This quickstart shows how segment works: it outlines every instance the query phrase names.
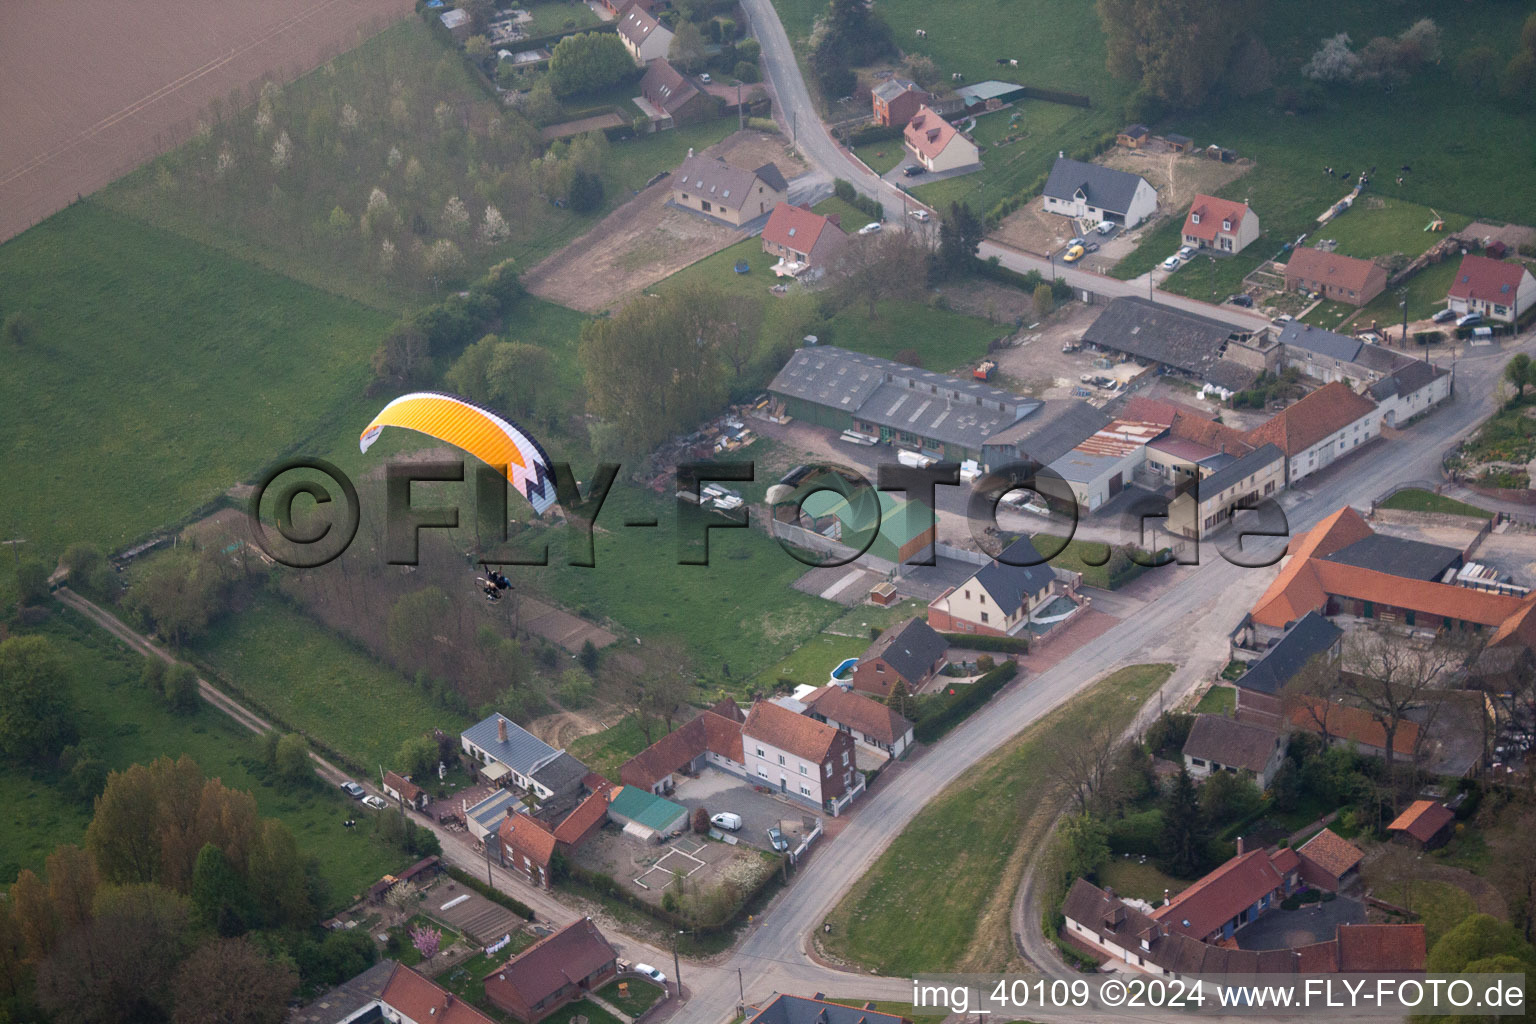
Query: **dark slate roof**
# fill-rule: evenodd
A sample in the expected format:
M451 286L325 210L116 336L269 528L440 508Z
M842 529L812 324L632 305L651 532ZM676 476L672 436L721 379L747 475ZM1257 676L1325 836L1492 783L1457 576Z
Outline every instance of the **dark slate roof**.
M1435 380L1448 374L1449 370L1416 359L1400 367L1392 374L1381 379L1371 386L1370 395L1378 402L1397 395L1412 394L1427 386Z
M883 81L871 90L874 95L888 102L910 90L922 91L913 82L894 77Z
M1018 422L988 439L987 444L1011 447L1022 456L1047 466L1108 425L1112 418L1108 413L1078 399L1045 399L1039 408Z
M1257 661L1252 663L1247 672L1236 681L1237 687L1275 695L1314 657L1330 649L1343 634L1340 629L1316 611L1309 611L1272 647Z
M787 182L779 168L771 161L757 168L753 173L769 187L780 192L787 192L788 186Z
M1263 469L1273 463L1284 459L1284 454L1275 444L1265 444L1259 448L1223 466L1199 482L1199 490L1204 495L1214 495Z
M465 730L460 737L486 751L491 757L524 775L528 774L540 763L556 753L555 749L500 714L493 714L482 721ZM506 721L508 740L504 743L498 739L498 721Z
M1283 344L1347 362L1354 362L1359 351L1364 343L1357 339L1292 320L1286 323L1279 335L1279 341Z
M1187 756L1217 762L1224 766L1235 767L1262 774L1279 743L1280 735L1276 730L1218 715L1197 714L1181 751Z
M557 793L579 784L589 770L583 763L568 753L561 751L556 756L540 767L531 775L532 779Z
M857 411L859 418L880 426L903 431L942 442L957 444L978 451L986 440L1018 419L1017 406L1011 405L996 409L968 402L953 402L922 387L910 387L899 381L881 385Z
M1434 582L1440 581L1447 569L1459 566L1462 562L1462 553L1454 548L1417 541L1379 533L1374 533L1324 557L1328 561L1368 569L1394 576Z
M1203 376L1226 372L1217 365L1228 340L1242 332L1226 323L1137 297L1121 297L1113 300L1083 334L1083 341ZM1251 380L1255 371L1239 368Z
M1363 343L1355 358L1357 364L1375 373L1386 374L1400 369L1409 360L1404 356L1382 346Z
M1035 564L1022 565L1006 563L995 559L971 577L990 594L1001 609L1010 613L1023 605L1026 596L1038 593L1055 581L1055 574L1028 538L1020 538L1003 551L1002 556L1014 563L1030 562Z
M906 680L919 680L925 677L931 668L948 649L948 641L921 620L915 618L888 630L861 655L861 661L882 658Z
M349 1019L359 1024L368 1021L383 1021L382 1013L377 1011L371 1015L352 1016L370 1004L375 1004L397 966L397 961L384 958L368 969L322 994L306 1005L290 1012L286 1020L292 1024L332 1024Z
M856 1005L848 1005L817 999L779 993L765 1006L748 1018L746 1024L901 1024L905 1019L897 1015L879 1012Z
M1138 186L1144 179L1137 175L1095 164L1086 163L1062 157L1054 163L1044 189L1044 195L1068 201L1073 200L1077 189L1082 188L1089 204L1111 212L1123 214L1128 211Z

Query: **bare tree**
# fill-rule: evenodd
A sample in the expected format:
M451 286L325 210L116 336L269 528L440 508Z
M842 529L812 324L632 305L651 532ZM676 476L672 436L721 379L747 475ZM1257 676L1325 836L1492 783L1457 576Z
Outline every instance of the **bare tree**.
M1283 721L1282 726L1293 721L1314 728L1321 734L1325 750L1331 741L1330 719L1337 706L1336 701L1340 688L1339 664L1325 652L1310 659L1287 683L1279 694Z
M1055 734L1050 739L1046 770L1051 778L1069 792L1079 814L1086 814L1099 807L1106 795L1106 788L1119 746L1119 732L1108 720L1100 720L1084 734Z
M927 262L925 249L911 233L903 231L851 238L833 265L833 273L841 299L846 304L865 302L870 320L878 317L878 302L884 299L920 290L926 283Z
M1353 632L1345 638L1340 682L1344 691L1364 708L1383 729L1386 764L1390 778L1395 766L1396 736L1412 710L1425 708L1431 723L1443 699L1446 672L1463 661L1467 645L1452 633L1443 633L1428 645L1413 644L1407 638L1378 630L1365 629ZM1419 729L1415 753L1428 730Z

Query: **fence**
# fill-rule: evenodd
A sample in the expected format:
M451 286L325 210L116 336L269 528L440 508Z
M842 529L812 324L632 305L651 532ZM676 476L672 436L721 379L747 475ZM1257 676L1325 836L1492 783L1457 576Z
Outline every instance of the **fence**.
M769 531L772 536L804 549L850 561L857 558L861 567L882 573L898 572L901 568L894 563L865 553L861 556L856 550L822 535L798 526L772 519Z

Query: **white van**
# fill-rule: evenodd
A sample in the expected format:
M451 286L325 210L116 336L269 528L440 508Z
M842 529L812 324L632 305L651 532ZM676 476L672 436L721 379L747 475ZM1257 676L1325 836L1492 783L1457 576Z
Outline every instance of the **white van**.
M1114 223L1107 221L1103 221L1096 225L1094 230L1101 235L1107 235L1112 233L1116 227Z
M898 462L904 466L920 468L926 468L935 464L936 460L917 452L906 450L899 450L897 454Z
M741 816L732 812L721 812L713 815L710 820L713 825L723 830L734 832L740 830L743 824Z

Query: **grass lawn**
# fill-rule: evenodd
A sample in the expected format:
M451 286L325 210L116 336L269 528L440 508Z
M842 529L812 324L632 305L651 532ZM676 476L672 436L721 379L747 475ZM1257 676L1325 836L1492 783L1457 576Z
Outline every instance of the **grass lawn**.
M488 956L483 952L478 953L435 978L436 983L463 999L483 1008L489 1006L484 994L483 980L490 974L505 964L508 959L532 945L538 937L526 930L520 930L511 936L511 941L504 949L493 956ZM487 1012L495 1013L493 1008Z
M1317 236L1337 240L1339 253L1361 259L1370 259L1395 253L1416 257L1445 236L1423 230L1437 214L1428 207L1392 197L1379 197L1383 205L1376 209L1371 201L1378 197L1367 194L1349 210L1318 229ZM1462 230L1472 218L1448 211L1438 211L1450 233Z
M1150 861L1143 863L1135 856L1111 857L1098 872L1098 885L1113 888L1117 894L1125 897L1144 900L1156 905L1163 899L1165 890L1171 895L1175 895L1190 885L1189 881L1177 879L1162 872Z
M626 979L622 982L614 980L595 994L632 1017L638 1017L663 996L661 988L651 983L637 979ZM622 983L628 987L628 995L621 995L619 988Z
M1183 218L1170 216L1146 234L1138 247L1116 264L1109 272L1112 277L1128 281L1152 270L1181 247Z
M855 155L874 171L882 176L908 158L901 138L894 138L881 142L871 143L855 147L853 151Z
M1407 880L1378 887L1373 894L1384 901L1406 908L1418 915L1425 927L1427 945L1431 949L1441 936L1477 910L1476 905L1472 897L1463 889L1449 882L1426 880Z
M89 541L111 551L201 506L322 427L340 398L360 395L368 377L367 361L389 321L382 313L232 258L87 200L66 209L0 247L0 314L23 309L37 325L31 342L6 352L7 371L0 379L0 426L8 440L0 474L17 500L2 503L0 533L28 538L27 553L47 560L73 541Z
M832 669L844 659L860 655L870 644L867 633L862 638L821 633L812 638L790 655L757 675L752 681L753 686L771 691L780 679L787 679L799 684L822 686L828 683Z
M1196 705L1195 712L1202 714L1229 715L1235 710L1236 697L1236 691L1234 687L1216 685L1209 688Z
M575 739L569 745L570 752L595 771L611 779L617 779L619 767L646 747L647 743L635 715L628 715L607 730Z
M1396 492L1378 506L1389 509L1440 513L1487 519L1490 513L1473 505L1448 497L1419 489L1407 489Z
M1345 320L1353 316L1358 312L1358 308L1349 304L1332 300L1325 300L1317 304L1301 319L1304 323L1330 330L1348 333L1348 328L1342 326Z
M538 3L526 8L532 16L532 20L523 27L528 37L537 37L575 29L582 29L597 26L602 22L593 11L583 3L561 0L561 2Z
M841 198L833 196L818 203L812 208L815 212L824 216L837 215L841 226L846 233L853 234L872 220L869 215Z
M905 599L887 607L868 604L856 605L827 627L825 632L860 638L873 639L869 634L872 629L883 631L910 618L916 617L926 620L926 603L916 599Z
M948 1017L945 1013L924 1013L919 1011L935 1009L931 1007L917 1007L912 1004L887 1001L874 1001L859 997L846 997L839 995L825 997L825 1001L863 1008L867 1004L872 1004L874 1009L879 1012L905 1017L915 1024L939 1024Z
M255 736L206 704L190 715L176 715L137 684L142 659L75 614L62 608L55 611L43 631L61 651L70 677L77 727L111 769L118 770L165 755L193 757L207 776L220 778L228 787L253 793L261 814L282 820L293 832L303 853L316 858L330 894L323 916L351 903L384 874L399 870L413 859L371 840L373 815L356 813L354 802L324 784L298 790L272 780L261 763ZM41 869L46 855L59 843L81 844L91 811L65 797L50 776L7 765L0 769L0 797L11 810L12 824L0 834L0 883L9 883L21 868ZM352 829L343 828L341 822L350 815L359 823Z
M242 611L224 618L192 646L194 654L238 694L292 726L335 750L371 775L379 763L389 764L403 741L436 726L454 735L470 723L436 706L406 679L277 599L264 596Z
M1052 755L1048 736L1080 732L1093 720L1124 724L1172 670L1167 664L1128 667L1105 678L1023 731L931 801L904 830L830 915L829 947L839 956L884 974L939 971L999 969L1016 957L1006 921L1025 858L1041 836L1027 834L1031 814L1048 815L1054 800L1046 762ZM984 919L993 923L984 934L977 925ZM923 928L912 928L912 921L925 921Z
M542 1024L570 1024L573 1019L578 1016L584 1017L588 1024L620 1024L619 1019L587 998L565 1005L543 1019Z
M1364 308L1359 323L1367 323L1373 319L1379 320L1384 328L1390 331L1394 324L1400 330L1402 311L1398 291L1406 289L1408 302L1408 315L1411 320L1426 319L1437 311L1446 308L1448 292L1454 281L1460 260L1452 258L1427 267L1414 276L1400 289L1385 291ZM1447 324L1442 327L1450 334L1454 325Z
M439 950L446 950L461 938L457 932L419 913L414 915L403 924L390 928L388 934L399 939L400 950L389 954L405 966L419 966L423 960L421 954L415 947L410 938L411 929L423 928L440 932L441 936Z

